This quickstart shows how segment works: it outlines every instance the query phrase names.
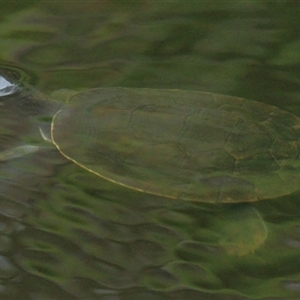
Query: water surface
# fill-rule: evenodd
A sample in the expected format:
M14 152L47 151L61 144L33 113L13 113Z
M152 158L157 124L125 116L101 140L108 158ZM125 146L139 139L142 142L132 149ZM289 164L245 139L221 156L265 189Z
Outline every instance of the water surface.
M123 300L146 299L160 300L203 299L298 299L300 288L300 223L299 192L273 200L254 203L268 231L266 242L255 251L243 256L229 255L219 243L223 227L231 221L223 207L165 199L129 190L103 180L64 159L52 145L41 139L37 124L49 125L49 116L37 117L36 110L22 104L24 99L13 95L1 97L0 116L0 151L27 143L44 147L41 151L0 163L0 299L88 299ZM37 1L33 2L6 3L1 11L0 38L1 68L20 74L12 80L29 83L46 96L60 88L83 90L89 88L108 86L167 88L207 91L252 99L276 106L300 116L299 72L300 50L298 18L300 8L298 2L278 1L209 1L172 1L168 2L150 1L91 1L61 2Z

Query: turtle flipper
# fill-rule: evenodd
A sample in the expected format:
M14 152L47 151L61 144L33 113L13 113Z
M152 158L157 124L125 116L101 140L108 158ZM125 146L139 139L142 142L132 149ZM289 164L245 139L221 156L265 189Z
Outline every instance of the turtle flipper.
M262 245L265 241L268 235L268 231L264 222L260 214L257 209L250 205L245 204L238 207L233 207L228 213L225 220L225 225L223 224L223 228L221 232L221 236L219 240L219 244L223 247L228 254L241 256L252 253Z
M39 146L27 145L23 145L21 146L13 147L13 148L0 152L0 161L5 161L21 157L32 153L38 151L41 147Z

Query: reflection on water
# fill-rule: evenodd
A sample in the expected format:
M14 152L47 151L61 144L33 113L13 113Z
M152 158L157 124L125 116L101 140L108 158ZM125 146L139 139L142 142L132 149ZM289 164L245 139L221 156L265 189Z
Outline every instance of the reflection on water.
M6 167L15 168L14 176L22 186L9 184L9 180L2 181L1 187L7 189L2 195L1 240L3 241L0 260L1 266L1 278L5 286L4 296L11 290L25 289L28 294L33 290L40 296L50 293L57 294L55 299L100 299L114 296L120 299L138 299L143 296L161 299L183 299L189 295L201 299L227 299L224 292L236 291L242 295L262 297L297 295L300 227L292 207L280 212L275 201L256 206L264 216L269 232L269 237L265 244L253 253L242 257L229 255L218 243L221 228L216 226L223 216L222 210L213 207L167 200L129 191L101 180L71 164L64 162L57 153L50 153L26 162L27 167L39 169L33 175L18 167L22 162ZM279 199L296 208L296 199ZM271 218L276 215L281 215L281 221L277 223ZM229 299L246 299L238 296Z
M300 226L299 193L269 201L254 202L254 208L259 212L268 232L265 242L254 252L243 256L229 255L220 243L225 224L230 226L230 217L223 206L169 200L128 190L101 180L67 161L49 144L41 139L34 111L22 106L22 98L10 97L0 103L0 152L27 143L44 147L39 151L22 157L0 162L0 298L12 300L21 299L61 299L65 300L86 299L124 300L147 299L159 300L206 299L234 300L251 299L298 299L300 287ZM16 7L8 5L3 9L0 27L0 54L4 62L36 72L40 81L37 87L42 90L53 90L59 88L87 88L106 85L177 88L218 92L264 101L290 110L297 115L299 100L298 43L294 20L299 18L298 3L253 1L215 2L173 2L143 1L128 3L116 1L79 1L75 3L40 1L34 7L27 1Z

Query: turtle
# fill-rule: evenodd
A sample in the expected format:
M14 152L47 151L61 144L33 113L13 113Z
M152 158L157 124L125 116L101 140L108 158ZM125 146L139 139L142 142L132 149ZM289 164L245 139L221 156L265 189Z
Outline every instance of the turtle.
M69 91L61 93L66 99L66 103L50 109L53 114L49 138L41 129L42 136L53 143L64 157L97 176L140 193L152 194L157 197L187 201L209 203L215 205L238 205L220 235L219 243L228 253L240 256L253 253L266 241L268 229L260 213L250 203L279 197L290 194L298 189L300 177L300 140L300 118L274 106L242 98L206 92L185 90L117 87L92 88L79 92ZM36 146L22 146L0 154L0 159L4 160L14 158L28 152L37 151Z

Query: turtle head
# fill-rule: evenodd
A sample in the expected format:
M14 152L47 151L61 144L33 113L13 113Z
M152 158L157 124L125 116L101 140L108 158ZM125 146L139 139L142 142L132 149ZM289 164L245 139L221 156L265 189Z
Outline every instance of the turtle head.
M59 111L64 104L67 98L74 93L74 91L66 90L60 90L48 95L42 93L23 80L21 75L15 74L16 72L0 69L0 97L1 113L5 116L11 115L16 122L23 125L19 132L22 143L5 150L3 146L4 151L0 151L0 161L13 159L36 151L43 146L41 137L48 142L51 142L50 131L52 118L57 111Z

